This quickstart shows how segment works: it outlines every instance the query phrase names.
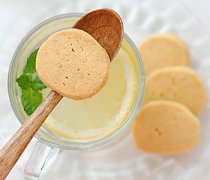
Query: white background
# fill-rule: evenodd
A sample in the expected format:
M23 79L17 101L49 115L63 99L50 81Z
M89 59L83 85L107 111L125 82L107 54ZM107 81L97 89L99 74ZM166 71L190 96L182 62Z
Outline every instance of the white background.
M191 10L192 14L198 18L198 20L202 22L207 29L210 35L210 0L182 0L183 3ZM209 172L210 164L210 158L206 157L209 158L204 161L202 161L200 166L199 169L206 173L205 174L203 173L202 174L200 173L201 171L197 171L188 179L203 179L205 180L210 179L210 170ZM17 170L13 170L10 174L7 179L12 180L19 180L24 179L18 174ZM13 13L11 12L16 10L14 9L16 8L9 9L10 6L4 8L1 7L3 3L3 0L0 0L0 9L6 11L8 15ZM0 12L0 32L2 32L1 29L3 29L4 24L6 24L6 17L1 17L1 10ZM56 0L53 1L50 2L56 4ZM18 1L13 1L17 3L18 5ZM18 21L18 16L17 19ZM210 46L209 49L210 51Z

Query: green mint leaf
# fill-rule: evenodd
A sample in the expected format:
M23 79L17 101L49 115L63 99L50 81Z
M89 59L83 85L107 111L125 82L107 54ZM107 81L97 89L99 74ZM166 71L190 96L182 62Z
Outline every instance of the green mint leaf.
M32 80L30 79L32 79L31 76L23 74L24 75L21 75L18 79L17 77L16 81L21 89L24 90L30 87L31 83Z
M36 58L38 50L38 49L34 51L33 51L29 57L28 57L26 65L21 76L16 79L16 81L21 89L22 90L21 101L23 107L26 114L30 116L36 109L41 103L43 98L41 93L39 91L47 87L41 82L38 75L36 72Z
M37 108L41 103L43 98L42 99L42 94L38 91L31 88L29 88L25 90L22 90L21 102L23 106L24 110L27 114L28 115L30 116Z
M36 90L40 91L45 88L47 87L42 83L42 82L38 76L38 74L36 73L32 73L34 74L24 74L22 75L18 78L16 80L20 88L23 90L30 88L34 89L32 90Z
M39 91L46 88L46 87L42 82L39 77L37 73L34 73L33 76L33 80L31 85L31 89L32 88L35 90L39 90Z
M36 72L36 58L38 50L38 49L34 51L33 51L29 57L28 57L26 65L21 76L16 79L16 81L21 89L22 90L21 101L23 107L26 114L30 116L37 108L41 103L43 98L41 93L39 91L47 87L41 82L41 81Z
M31 53L27 60L27 63L25 67L23 72L24 74L28 73L32 73L36 72L36 58L38 51L38 49L37 49Z

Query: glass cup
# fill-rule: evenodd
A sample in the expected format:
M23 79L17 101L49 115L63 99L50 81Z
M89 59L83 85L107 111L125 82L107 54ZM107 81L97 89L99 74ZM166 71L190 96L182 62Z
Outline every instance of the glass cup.
M70 139L66 139L58 136L47 130L47 129L42 126L35 136L38 140L38 141L29 161L26 166L24 172L26 177L33 178L39 177L46 161L51 157L55 156L61 149L70 150L77 150L93 148L104 146L111 143L116 142L117 139L122 137L126 132L129 128L140 108L142 101L143 97L145 80L144 71L142 60L138 51L135 45L129 37L125 34L122 45L121 50L123 49L127 54L126 58L128 58L133 64L134 70L134 74L136 81L136 85L133 104L131 109L125 121L116 129L111 133L104 137L100 139L84 142L74 141ZM76 13L70 14L65 14L53 17L44 21L32 29L26 36L22 41L15 52L12 60L10 66L8 80L8 91L11 105L16 116L22 125L27 118L27 116L22 107L20 97L20 90L17 85L16 78L21 75L26 62L27 58L31 52L37 48L53 33L60 30L71 28L73 25L83 14Z

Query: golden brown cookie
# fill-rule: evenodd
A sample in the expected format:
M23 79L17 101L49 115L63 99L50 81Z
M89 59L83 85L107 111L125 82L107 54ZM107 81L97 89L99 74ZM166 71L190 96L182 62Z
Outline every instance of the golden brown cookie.
M178 102L183 104L186 106L196 115L203 111L207 103L207 93L203 83L201 79L197 73L193 70L187 67L169 67L162 69L158 70L153 73L147 78L145 92L144 103L146 103L152 100L170 100Z
M164 155L176 154L186 152L194 148L197 143L199 138L200 128L199 120L183 105L175 102L165 101L152 101L144 106L140 112L135 120L133 128L133 134L138 148L146 152Z
M165 67L174 66L186 66L190 64L190 59L187 47L186 46L179 38L171 34L159 34L152 36L147 39L140 45L139 50L143 60L145 68L146 75L150 74L154 71L161 68Z
M47 86L63 96L73 99L83 99L88 98L94 95L104 86L107 79L110 62L109 56L105 50L92 36L85 32L81 30L75 29L69 29L57 32L50 36L40 47L37 55L36 66L37 71L40 78L44 83Z

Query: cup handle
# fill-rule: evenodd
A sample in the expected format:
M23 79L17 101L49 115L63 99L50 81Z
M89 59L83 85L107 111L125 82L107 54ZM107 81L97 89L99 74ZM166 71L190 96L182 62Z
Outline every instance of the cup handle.
M52 161L54 161L59 154L61 150L57 148L53 147L50 147L42 143L37 141L37 142L33 151L24 169L24 175L25 179L32 179L34 180L39 179L40 176L42 172L45 167L50 165Z

